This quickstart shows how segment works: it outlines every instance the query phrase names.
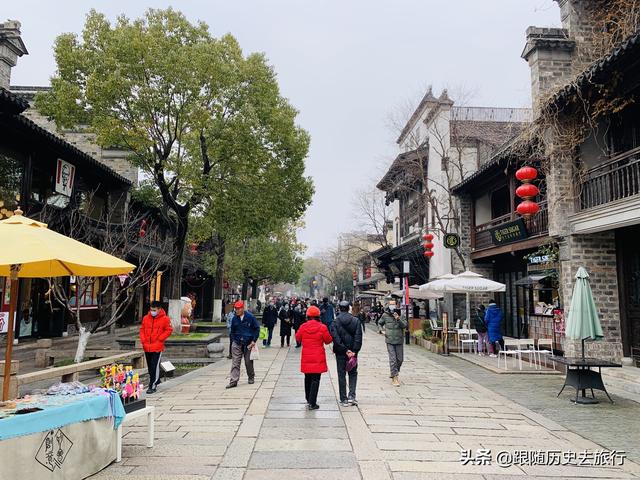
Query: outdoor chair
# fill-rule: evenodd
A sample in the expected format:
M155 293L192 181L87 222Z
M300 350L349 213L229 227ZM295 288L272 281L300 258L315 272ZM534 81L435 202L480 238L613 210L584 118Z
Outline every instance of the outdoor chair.
M545 367L547 367L547 358L550 357L552 362L553 367L555 370L555 362L553 359L554 354L553 353L553 339L549 338L542 338L537 340L537 350L538 360L541 365L541 356L545 356Z
M537 357L538 351L535 344L535 340L531 338L527 339L519 339L519 347L521 354L525 354L529 356L529 362L534 364L536 369L541 368L539 360ZM520 371L522 368L520 365Z
M431 329L434 335L439 335L441 336L443 328L442 327L438 327L437 322L435 319L431 318L429 318L430 326L431 324Z
M504 338L504 348L499 350L498 355L498 369L500 366L500 360L501 356L504 356L504 369L507 370L507 357L512 355L515 360L516 356L518 358L520 370L522 370L522 353L520 349L520 340L516 339L508 339Z
M469 345L470 353L477 353L477 338L472 338L475 336L477 337L477 331L474 329L459 329L457 333L458 333L458 348L463 354L465 351L465 345Z

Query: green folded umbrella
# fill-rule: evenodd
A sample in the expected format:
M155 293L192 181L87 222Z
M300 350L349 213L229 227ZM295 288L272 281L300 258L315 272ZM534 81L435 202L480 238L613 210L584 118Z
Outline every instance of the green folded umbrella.
M604 337L589 281L589 275L584 267L579 267L575 276L576 280L574 287L571 303L566 326L566 338L577 340L582 340L582 358L584 358L584 341L587 339L600 340Z

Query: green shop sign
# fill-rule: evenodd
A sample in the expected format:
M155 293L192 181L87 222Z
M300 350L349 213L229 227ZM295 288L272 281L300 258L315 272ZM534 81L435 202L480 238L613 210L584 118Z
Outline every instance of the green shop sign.
M494 245L502 245L522 240L528 237L525 224L523 219L519 218L518 220L504 224L490 230L492 241Z

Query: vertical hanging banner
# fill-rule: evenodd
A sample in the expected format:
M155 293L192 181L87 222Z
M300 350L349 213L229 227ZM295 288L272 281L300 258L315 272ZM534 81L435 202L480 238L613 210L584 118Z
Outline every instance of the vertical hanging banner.
M409 278L407 277L404 278L405 282L404 286L405 294L405 305L409 305L410 303L409 284Z
M75 176L75 166L61 159L57 159L57 164L55 182L55 191L63 195L70 197L73 191L74 180Z

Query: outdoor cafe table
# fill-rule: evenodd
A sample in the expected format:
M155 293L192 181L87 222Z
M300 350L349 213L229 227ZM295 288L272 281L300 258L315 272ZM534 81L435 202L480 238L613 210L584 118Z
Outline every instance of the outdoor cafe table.
M613 402L604 385L601 374L601 368L614 367L622 367L622 365L605 360L594 358L570 357L559 357L553 356L552 360L566 366L566 376L564 385L557 396L559 396L567 385L574 387L576 390L576 398L571 400L580 404L593 404L598 403L593 392L594 389L604 391L612 404ZM586 390L591 390L592 398L586 397ZM583 393L579 396L580 391Z
M38 407L42 409L31 413L0 416L0 480L31 479L47 478L57 480L84 479L102 470L116 459L116 428L124 420L125 412L119 396L102 393L85 393L76 395L35 396L27 400L18 400L18 408Z

